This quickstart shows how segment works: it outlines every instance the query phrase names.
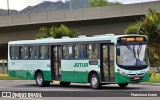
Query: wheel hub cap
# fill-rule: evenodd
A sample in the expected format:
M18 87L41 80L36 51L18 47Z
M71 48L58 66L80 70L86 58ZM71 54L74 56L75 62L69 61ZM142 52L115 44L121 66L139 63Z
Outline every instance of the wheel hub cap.
M38 76L37 80L38 84L42 84L42 77L40 76Z
M96 78L92 78L92 84L94 87L97 83L97 79Z

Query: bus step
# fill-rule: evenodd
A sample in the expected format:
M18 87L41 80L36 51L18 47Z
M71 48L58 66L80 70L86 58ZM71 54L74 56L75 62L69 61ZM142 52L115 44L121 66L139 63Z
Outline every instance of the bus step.
M56 84L60 84L60 81L54 80L53 79L53 83Z

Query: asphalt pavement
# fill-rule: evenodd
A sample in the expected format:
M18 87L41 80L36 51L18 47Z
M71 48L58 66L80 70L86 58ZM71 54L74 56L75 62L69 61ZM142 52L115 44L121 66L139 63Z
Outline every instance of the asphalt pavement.
M111 84L102 86L102 88L98 90L95 90L91 88L89 84L85 84L71 83L71 85L67 86L60 86L58 83L49 85L51 86L45 87L37 87L35 83L35 81L21 80L15 80L11 81L5 80L0 80L0 89L1 93L0 96L2 96L2 92L8 92L12 94L12 97L6 97L0 98L2 100L7 100L20 99L18 100L24 99L44 100L52 100L58 98L60 98L56 100L62 100L68 98L69 100L76 99L78 100L83 97L84 98L87 100L95 100L93 99L99 97L99 100L103 100L105 98L112 100L120 100L118 99L122 98L122 100L130 98L134 98L134 100L138 99L139 97L143 97L142 100L148 100L152 98L156 100L158 99L156 98L160 98L160 85L159 83L153 84L155 83L146 83L134 84L130 84L125 88L121 88L116 84ZM26 97L25 99L25 94L27 96L29 95L30 97ZM18 93L20 94L22 95L18 96ZM38 94L33 94L33 93L37 93Z

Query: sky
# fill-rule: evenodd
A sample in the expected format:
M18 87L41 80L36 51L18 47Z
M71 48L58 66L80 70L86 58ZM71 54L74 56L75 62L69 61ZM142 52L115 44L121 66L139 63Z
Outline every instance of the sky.
M55 2L60 0L8 0L9 2L9 8L12 9L21 10L28 6L32 6L36 5L41 2L46 1L50 1ZM137 3L144 2L157 1L159 0L116 0L118 1L119 1L125 4ZM3 9L7 9L8 8L7 4L7 0L1 0L0 4L0 8ZM111 2L114 1L116 1L114 0L107 0ZM61 0L64 1L66 0Z

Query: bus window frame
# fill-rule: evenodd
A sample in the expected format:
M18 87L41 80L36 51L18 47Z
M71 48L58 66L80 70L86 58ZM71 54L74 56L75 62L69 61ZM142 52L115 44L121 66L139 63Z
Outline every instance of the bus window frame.
M23 44L19 45L17 45L13 44L15 45L11 45L9 46L10 50L9 48L10 52L9 50L9 56L11 60L46 60L50 60L51 56L51 51L50 53L51 47L51 45L49 44L40 44L42 45L37 44L33 44L29 45L27 44L21 45ZM13 59L11 57L11 47L21 47L19 46L23 47L23 51L24 49L24 46L27 46L29 48L31 46L38 46L38 57L36 59L32 58L29 58L29 57L25 59L24 56L24 51L23 52L23 58L19 59L20 58L16 59L15 58ZM49 46L49 58L44 59L40 59L39 57L40 55L39 56L40 50L39 51L41 45L42 46L47 46L45 45ZM29 52L30 52L30 51L29 50Z
M88 60L86 59L91 60L99 60L100 58L100 46L101 42L99 42L95 43L97 42L86 42L88 43L82 42L76 42L72 43L68 43L61 45L62 47L62 60ZM74 53L72 58L66 58L68 59L64 58L63 57L63 45L72 45L73 48L72 49L76 48L75 47L75 45L85 45L86 51L86 57L84 58L75 58L75 49L74 51L73 49ZM98 46L98 58L87 58L87 44L97 44ZM106 43L104 42L102 42L102 43ZM107 43L108 43L108 42L107 41Z

